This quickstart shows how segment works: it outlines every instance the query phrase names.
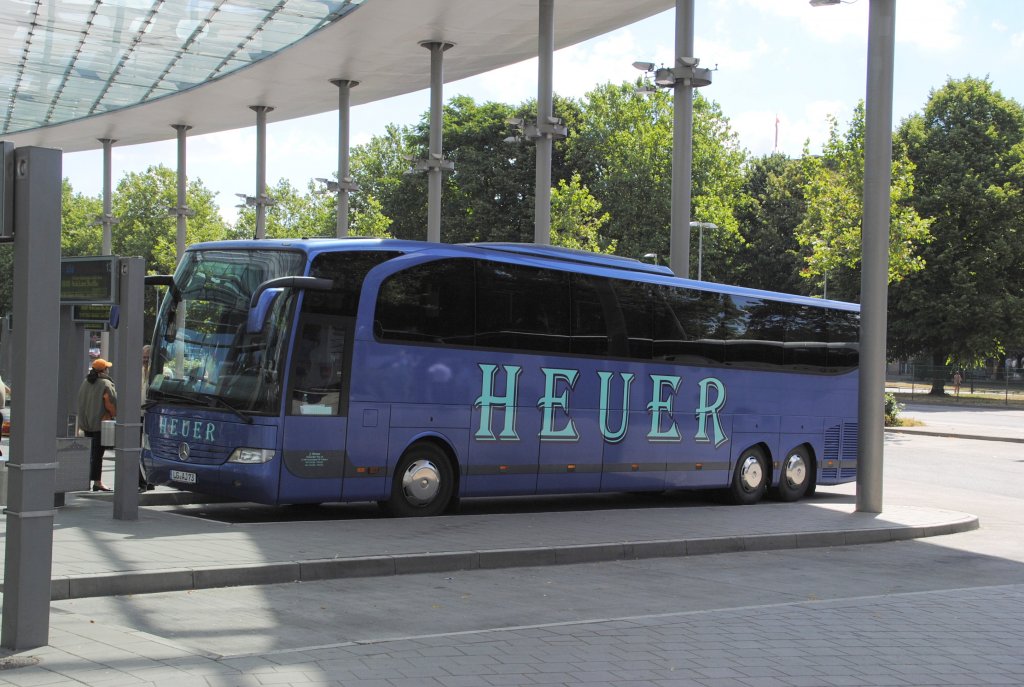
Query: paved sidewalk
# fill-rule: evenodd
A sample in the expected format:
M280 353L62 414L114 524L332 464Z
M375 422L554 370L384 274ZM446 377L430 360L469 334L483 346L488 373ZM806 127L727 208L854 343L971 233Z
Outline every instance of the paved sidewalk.
M336 644L249 656L221 657L130 626L91 622L88 616L55 607L50 614L50 645L18 654L0 650L0 685L185 685L353 684L370 687L530 684L756 686L1017 684L1024 671L1018 649L1024 641L1024 584L956 592L941 591L756 606L716 612L673 613ZM747 507L661 502L639 507L601 507L600 497L585 508L547 512L536 506L527 512L473 512L438 518L389 520L365 508L334 519L231 523L182 515L189 509L165 504L174 494L160 490L143 495L139 521L114 521L110 494L70 494L55 519L51 592L55 600L299 581L551 565L864 544L922 538L977 529L978 517L958 511L887 504L883 514L856 513L850 497L833 492L792 504L768 502ZM751 626L764 628L772 640L752 636Z
M169 507L141 507L139 521L114 521L111 496L69 493L66 506L56 512L53 549L52 598L59 599L338 578L560 564L747 551L873 543L948 534L976 528L979 522L972 514L889 505L881 515L854 512L854 505L823 497L790 504L766 502L752 507L721 506L622 508L560 512L503 513L395 520L368 513L365 518L235 524L184 516ZM162 495L155 491L142 499L158 501Z
M52 609L48 646L15 653L0 651L0 685L201 687L328 684L367 687L456 687L541 684L807 687L813 685L872 684L956 684L890 680L892 670L868 683L850 680L872 670L872 654L880 645L866 627L888 622L894 634L884 641L904 664L928 666L935 656L969 648L971 659L1017 655L1007 646L1024 638L1024 620L1008 635L1004 624L995 647L981 629L986 617L1024 609L1024 594L1019 587L989 592L968 605L937 593L926 604L889 597L868 601L776 604L716 613L674 613L335 644L248 656L222 656L129 626L95 622L85 614ZM791 504L767 502L746 507L708 505L462 515L419 519L364 518L318 521L231 524L182 516L169 507L141 507L138 522L113 521L110 495L71 495L55 519L52 591L55 599L374 575L387 575L872 543L947 534L978 528L977 517L960 512L892 505L881 516L855 512L848 496L832 493ZM935 645L905 639L919 623L937 641L944 633L936 622L951 606L973 618L977 648L952 639ZM817 646L821 623L849 633L842 641L829 637L827 656L807 652L778 667L779 645ZM750 621L772 629L773 642L747 640ZM928 669L939 676L954 670L977 672L973 664L950 667L948 663ZM995 679L1021 673L1019 662L992 669ZM859 619L869 616L863 631L857 630ZM729 638L727 650L714 637Z

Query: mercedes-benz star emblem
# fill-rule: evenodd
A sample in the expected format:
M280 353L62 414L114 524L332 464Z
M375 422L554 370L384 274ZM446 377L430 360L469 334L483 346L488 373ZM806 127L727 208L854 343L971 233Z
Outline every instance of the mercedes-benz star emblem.
M178 448L178 459L186 463L189 459L190 455L190 448L187 442L182 442Z

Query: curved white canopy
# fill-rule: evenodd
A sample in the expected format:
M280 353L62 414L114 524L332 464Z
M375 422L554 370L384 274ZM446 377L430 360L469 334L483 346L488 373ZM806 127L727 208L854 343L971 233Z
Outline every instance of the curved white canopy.
M249 106L271 106L268 121L279 121L338 109L338 92L331 79L346 79L360 82L351 92L352 106L426 88L430 82L430 58L421 41L445 41L456 45L444 54L445 81L454 81L537 56L538 0L9 0L0 5L0 24L14 29L0 43L0 92L10 93L0 109L0 138L16 144L60 148L68 152L99 148L98 138L110 138L127 145L174 138L173 124L188 124L195 135L252 125L255 117ZM561 48L607 32L672 7L674 0L555 0L555 47Z

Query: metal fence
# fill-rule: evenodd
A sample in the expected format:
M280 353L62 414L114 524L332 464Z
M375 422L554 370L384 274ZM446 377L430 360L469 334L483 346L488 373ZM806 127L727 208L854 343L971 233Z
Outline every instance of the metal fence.
M950 366L938 366L910 363L901 363L888 369L886 380L886 392L916 395L926 395L932 391L935 380L942 380L944 392L949 396L972 399L1001 400L1008 404L1014 401L1024 403L1024 370L1012 367L996 367L978 368L967 370ZM957 386L957 372L960 378Z

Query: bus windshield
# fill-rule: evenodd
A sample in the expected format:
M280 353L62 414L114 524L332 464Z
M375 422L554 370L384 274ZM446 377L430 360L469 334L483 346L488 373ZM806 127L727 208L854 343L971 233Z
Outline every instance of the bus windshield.
M246 333L246 325L251 295L261 283L277 277L302 275L306 257L297 251L234 250L187 251L174 277L174 286L164 298L156 322L149 392L150 400L191 403L227 408L240 413L277 413L280 405L284 359L297 295L291 290L285 290L274 300L261 333Z

